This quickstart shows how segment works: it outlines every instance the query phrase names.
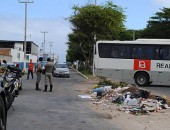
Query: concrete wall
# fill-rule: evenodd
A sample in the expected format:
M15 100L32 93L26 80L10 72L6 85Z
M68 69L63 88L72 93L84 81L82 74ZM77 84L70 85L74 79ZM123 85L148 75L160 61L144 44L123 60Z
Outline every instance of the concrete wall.
M12 62L12 56L4 55L0 55L0 59L2 63L3 60L6 60L8 62Z
M23 51L24 49L23 48L23 44L21 43L15 43L14 48L15 49L19 51Z
M36 55L38 54L38 46L32 43L31 46L31 54Z
M24 62L24 52L20 51L19 51L16 49L11 49L12 61L13 62Z

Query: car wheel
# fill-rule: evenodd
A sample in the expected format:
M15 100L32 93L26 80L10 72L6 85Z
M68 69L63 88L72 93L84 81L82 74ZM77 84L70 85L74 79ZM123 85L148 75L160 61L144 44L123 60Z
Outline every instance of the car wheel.
M6 118L7 120L6 116L5 105L3 100L1 96L0 97L0 130L6 130Z

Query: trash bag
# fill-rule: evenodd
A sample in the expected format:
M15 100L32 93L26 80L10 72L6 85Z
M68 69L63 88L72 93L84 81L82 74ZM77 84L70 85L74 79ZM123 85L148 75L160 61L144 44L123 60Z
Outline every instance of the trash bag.
M133 93L133 96L136 98L140 98L141 97L147 99L149 97L150 93L150 92L140 89L136 91Z
M125 98L121 95L120 95L114 100L112 100L112 103L116 103L121 104L124 102Z

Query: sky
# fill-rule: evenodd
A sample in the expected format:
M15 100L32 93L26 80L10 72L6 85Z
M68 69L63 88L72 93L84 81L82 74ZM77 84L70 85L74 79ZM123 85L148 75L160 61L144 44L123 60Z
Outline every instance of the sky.
M27 40L32 41L38 45L40 50L44 41L44 32L49 32L45 34L45 51L50 53L50 44L52 44L51 48L51 52L57 54L60 62L64 62L66 54L67 47L66 43L68 40L67 34L71 33L71 24L65 19L73 14L72 6L76 5L83 6L87 4L91 4L95 3L95 0L59 0L61 1L55 0L4 0L1 1L0 16L0 40L24 40L25 16L25 4L19 2L27 1L34 2L32 3L28 3L27 10ZM110 0L115 4L123 8L124 12L126 16L126 22L124 23L127 29L141 29L145 28L150 17L153 16L156 12L160 12L160 10L164 7L170 8L170 0ZM97 5L103 5L109 0L96 0Z

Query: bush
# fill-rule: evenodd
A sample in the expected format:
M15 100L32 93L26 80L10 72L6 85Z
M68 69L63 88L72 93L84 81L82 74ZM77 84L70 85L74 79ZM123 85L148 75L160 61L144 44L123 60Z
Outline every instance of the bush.
M109 80L101 80L103 81L99 81L98 85L113 85L113 83Z
M79 71L85 75L91 75L92 73L92 72L91 68L87 66L82 65L78 68L78 72Z
M104 79L100 81L99 82L97 85L99 87L108 85L109 87L109 85L113 87L111 88L124 87L128 85L124 82L120 82L116 83L118 82L113 82L109 80Z

